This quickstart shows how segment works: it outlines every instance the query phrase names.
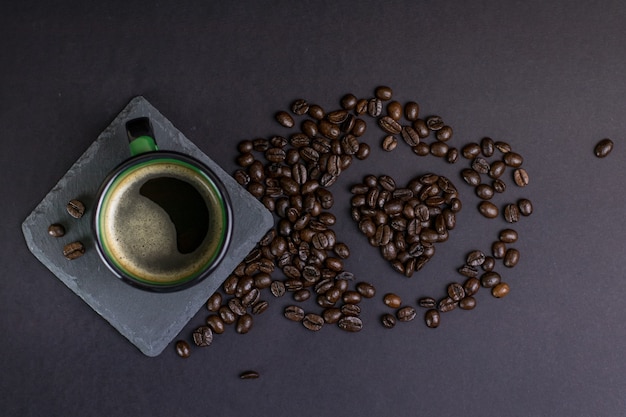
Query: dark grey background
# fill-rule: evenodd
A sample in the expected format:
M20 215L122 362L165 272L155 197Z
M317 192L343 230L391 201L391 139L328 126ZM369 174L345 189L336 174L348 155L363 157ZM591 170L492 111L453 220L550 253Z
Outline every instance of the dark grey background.
M245 2L197 5L186 2L31 2L4 4L0 16L0 129L1 203L0 356L0 413L7 416L149 415L154 416L340 415L537 416L626 416L624 237L626 233L623 179L626 93L626 5L621 1L479 1ZM509 192L498 203L526 196L534 201L535 213L519 222L521 262L514 270L501 271L513 289L508 297L497 301L485 291L479 293L477 310L447 313L439 330L426 329L421 318L388 331L378 324L384 292L395 291L410 305L421 295L442 295L446 284L459 278L455 271L471 248L487 250L505 221L482 219L475 209L477 200L457 176L463 164L451 165L433 158L417 158L405 146L388 155L377 148L383 133L370 121L365 138L374 150L368 162L356 161L333 187L338 236L353 247L347 268L378 287L378 297L362 303L365 329L352 335L330 326L315 334L281 317L289 298L275 300L248 335L237 335L232 328L185 361L177 357L172 347L156 358L146 358L59 281L27 251L20 228L21 222L132 97L142 94L194 142L229 172L235 171L236 144L241 140L290 133L275 123L273 113L301 97L332 110L345 92L368 98L381 83L392 87L398 101L418 100L423 115L440 114L455 130L455 146L487 136L508 142L525 157L532 184ZM429 170L451 177L461 190L464 204L457 227L429 265L411 280L394 273L362 238L348 216L348 187L368 173L393 175L400 183ZM593 156L593 145L604 136L616 140L614 152L603 161ZM179 337L185 338L209 313L200 310ZM239 381L240 371L257 369L263 376L255 381Z

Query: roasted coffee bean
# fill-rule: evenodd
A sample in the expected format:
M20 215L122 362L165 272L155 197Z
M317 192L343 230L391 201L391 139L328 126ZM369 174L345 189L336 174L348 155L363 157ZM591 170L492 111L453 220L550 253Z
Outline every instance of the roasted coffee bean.
M242 140L237 146L237 148L240 153L248 153L253 151L253 142L250 140Z
M186 341L180 340L176 342L175 347L177 355L181 357L182 358L187 358L189 357L191 353L191 349L189 345Z
M397 121L392 118L388 116L384 116L378 119L378 123L381 129L385 132L393 135L402 133L402 127Z
M455 301L458 301L465 297L465 293L464 289L462 285L458 283L451 283L447 288L447 292L450 298L451 298Z
M358 150L355 154L355 157L360 160L364 160L368 158L371 152L371 150L370 146L366 143L360 143L359 146Z
M480 145L483 156L487 157L491 157L494 153L495 149L495 145L494 141L490 138L486 137L481 140Z
M309 105L307 101L303 99L296 99L291 105L291 110L294 114L298 115L302 115L306 114L309 109Z
M395 180L391 177L387 175L383 175L378 178L378 182L381 187L386 190L391 192L391 191L395 190L396 186Z
M352 94L346 94L341 98L340 103L341 107L346 110L350 110L354 109L356 105L358 100L357 97Z
M488 174L492 179L497 179L502 176L506 169L506 164L503 162L498 160L491 163L490 166Z
M607 138L600 140L596 145L594 149L594 153L596 157L601 158L603 158L607 156L612 150L614 146L613 141Z
M268 150L270 145L269 140L268 140L264 138L260 138L253 140L253 149L258 152L264 152Z
M417 146L420 142L420 138L417 132L413 127L409 126L404 126L401 131L401 135L405 142L410 146ZM387 136L393 140L396 139L392 136ZM395 148L395 144L393 147Z
M484 200L489 200L493 197L494 193L494 191L492 187L486 184L480 184L475 188L475 192L478 197Z
M323 108L319 105L313 104L314 105L310 105L307 114L314 119L318 120L322 120L325 116L325 112Z
M76 199L71 199L73 200L69 201L66 207L67 211L72 217L77 218L81 218L84 214L86 209L84 203Z
M419 115L419 112L420 108L418 103L412 101L405 103L404 109L404 113L405 117L407 120L412 122L418 119Z
M362 298L361 294L357 291L348 290L343 293L342 297L342 301L347 304L356 304L360 303Z
M375 288L372 284L365 282L360 282L356 284L356 289L361 296L365 298L372 298L374 297L376 293L376 289Z
M440 312L447 312L451 311L457 307L458 303L458 302L448 296L440 300L438 304L438 308Z
M396 138L392 135L386 135L382 142L382 149L388 152L390 152L394 150L397 146L398 142Z
M369 101L366 99L358 99L354 108L355 113L358 115L362 115L366 113L368 109L368 105Z
M464 282L463 287L463 288L465 292L465 296L468 297L475 295L479 290L481 284L479 279L475 277L470 277Z
M444 125L441 129L437 130L436 135L436 139L440 141L445 142L451 139L453 135L453 131L451 127L446 125Z
M443 128L444 127L444 123L441 117L437 116L430 116L425 120L426 124L431 131L437 131Z
M464 310L471 310L475 308L476 304L476 300L474 297L468 296L459 301L459 308L460 308Z
M280 281L273 281L270 286L271 293L276 297L282 297L285 293L286 289L284 283Z
M506 183L500 179L495 179L492 184L492 187L496 193L502 193L506 191Z
M396 316L399 321L404 322L412 321L415 317L416 315L416 311L414 307L410 306L406 306L401 308L396 312Z
M459 152L457 148L453 147L449 148L447 153L445 157L447 162L451 164L453 164L457 162L459 156Z
M258 372L250 370L251 371L247 371L243 372L239 375L240 379L246 380L253 379L257 379L261 376L260 375Z
M427 125L425 121L426 120L420 119L419 118L413 122L412 125L420 137L421 138L425 138L429 136L430 134L430 130ZM426 145L425 142L424 145Z
M304 316L302 322L303 326L309 330L314 331L319 331L323 327L324 321L323 317L313 313L309 313Z
M346 316L341 318L338 322L338 327L344 331L353 332L358 332L362 329L363 325L362 321L359 317L353 316Z
M403 112L402 104L397 101L390 101L387 105L387 115L398 122L401 119Z
M367 110L368 114L372 117L379 117L382 113L383 105L381 100L377 98L373 98L369 100Z
M494 297L499 298L505 297L505 296L509 294L510 290L510 288L508 284L504 282L500 282L500 283L493 287L491 292Z
M209 326L213 332L213 333L217 334L221 334L224 333L225 329L225 325L224 321L220 318L220 316L216 314L212 314L207 317L206 322L207 326Z
M237 319L237 315L227 306L221 306L218 312L219 316L223 321L226 324L230 324L234 323Z
M517 204L517 206L521 215L528 216L532 214L533 210L533 206L531 201L527 199L520 199Z
M284 311L284 315L287 319L298 322L302 321L305 315L305 314L304 310L300 307L299 306L291 305L292 306L287 306Z
M311 143L310 139L306 134L302 133L296 133L292 135L291 135L289 139L290 144L295 148L299 148L308 147Z
M250 181L250 176L244 170L240 169L235 171L234 176L235 180L242 186L244 186L244 187L248 185Z
M501 277L497 272L491 271L492 272L487 272L482 275L480 279L481 281L481 285L486 288L492 288L499 284L501 281Z
M528 174L526 170L522 168L518 168L513 172L513 176L515 184L520 187L524 187L529 184L529 178Z
M478 206L479 211L484 217L489 218L494 218L498 216L499 212L498 207L494 204L488 201L482 201Z
M496 149L497 149L502 153L504 154L511 151L512 148L511 147L508 143L501 141L496 141L495 144Z
M253 317L249 314L246 313L238 318L237 321L235 328L236 332L240 334L244 334L248 333L251 329L253 325Z
M458 269L459 273L464 276L469 277L476 277L478 274L478 269L475 267L467 265L465 265Z
M208 310L212 312L217 312L219 309L221 305L222 301L222 297L221 293L217 292L216 292L210 296L208 300L206 305Z
M389 293L384 296L383 300L384 304L391 308L398 308L401 306L402 302L401 297L393 293Z
M467 255L466 262L467 264L474 267L482 265L484 263L486 256L482 251L478 250L474 250Z
M332 308L327 308L322 312L322 316L324 320L325 323L330 324L334 324L338 322L343 316L343 315L340 309L335 307L330 307Z
M487 272L491 271L494 269L496 261L494 260L496 259L490 256L485 257L485 261L482 266L482 269Z
M512 229L505 229L499 232L499 240L505 243L513 243L517 241L518 239L518 232Z
M519 261L520 257L520 253L517 249L513 248L508 248L503 258L503 263L505 266L510 268L516 266Z
M446 156L449 149L449 147L446 143L439 140L437 140L430 144L430 148L429 150L432 155L441 158Z
M476 186L480 184L481 182L481 178L479 173L471 169L462 169L461 174L463 179L468 185L472 186Z
M523 158L520 154L510 151L503 155L503 160L506 165L511 167L515 167L516 168L521 166L523 162Z
M396 324L396 318L394 315L390 314L386 313L388 314L385 314L380 318L384 328L390 329L393 328Z
M518 222L520 217L520 211L517 205L513 204L507 204L504 209L504 217L507 222L512 223Z
M347 119L349 114L347 110L343 109L339 110L337 110L327 113L325 117L329 121L334 124L341 124Z
M48 227L48 234L53 237L61 237L65 235L65 229L63 225L56 223L52 224Z
M375 97L379 99L379 100L386 101L390 100L392 98L393 92L391 88L387 86L380 86L375 89Z
M232 312L236 314L237 316L241 316L245 314L246 313L246 309L241 302L242 301L238 298L231 298L228 302L228 306Z
M63 247L63 256L69 260L73 260L78 258L84 255L85 251L85 246L80 241L76 241L71 243L67 244Z
M492 245L492 254L495 259L502 259L504 256L506 252L507 248L505 243L501 241L494 241Z
M461 152L464 158L472 160L473 159L477 157L481 152L481 148L479 144L475 143L468 143L462 148Z
M240 155L239 155L237 159L237 163L242 167L249 167L255 160L254 156L250 153L244 153Z
M359 305L357 304L343 304L340 309L343 315L346 316L359 316L361 313L361 309Z
M458 212L462 209L462 205L461 200L460 200L457 198L453 198L450 202L450 209L453 213L457 213Z
M428 308L428 309L436 307L437 303L435 299L431 297L423 297L419 299L418 300L418 306L424 308Z
M436 328L439 326L440 322L440 314L438 310L434 309L429 309L425 314L425 322L428 328Z
M486 174L488 173L490 169L490 165L488 161L481 157L476 157L473 161L471 166L473 170L480 174Z
M259 300L252 306L252 310L251 310L254 315L258 315L261 314L266 311L269 306L268 302L263 300Z
M232 274L227 277L225 281L223 282L222 287L224 291L227 295L231 295L235 294L235 293L239 279L239 277L233 274Z
M212 344L213 338L213 333L211 329L207 326L201 326L194 330L192 336L195 344L200 347L206 347Z

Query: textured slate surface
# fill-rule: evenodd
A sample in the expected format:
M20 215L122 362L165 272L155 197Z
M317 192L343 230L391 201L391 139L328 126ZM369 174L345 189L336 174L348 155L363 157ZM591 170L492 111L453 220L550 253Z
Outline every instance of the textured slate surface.
M238 184L224 171L181 133L143 97L135 97L67 172L21 225L29 250L66 285L146 355L157 356L172 340L273 224L271 213ZM160 149L180 151L195 157L210 167L224 183L232 201L234 216L233 236L227 256L214 273L198 285L176 293L156 294L133 288L117 279L104 265L98 256L91 231L90 221L98 187L106 175L129 155L124 123L128 119L141 116L150 116ZM76 240L82 241L87 248L85 256L70 262L62 256L62 246ZM81 219L71 218L65 210L66 203L75 197L86 203L87 211ZM61 238L53 238L47 235L47 225L58 222L66 226L67 234Z

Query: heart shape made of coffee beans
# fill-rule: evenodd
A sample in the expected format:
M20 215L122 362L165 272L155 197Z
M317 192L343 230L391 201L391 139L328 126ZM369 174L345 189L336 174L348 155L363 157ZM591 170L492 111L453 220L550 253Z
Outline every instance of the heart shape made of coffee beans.
M448 240L449 232L456 226L456 214L462 207L456 187L447 177L430 173L411 179L405 187L398 187L394 179L387 175L375 176L369 175L364 178L363 182L355 185L351 189L353 196L351 200L351 217L356 222L361 233L367 237L370 245L380 248L381 255L389 262L394 270L409 277L421 269L435 254L435 245Z

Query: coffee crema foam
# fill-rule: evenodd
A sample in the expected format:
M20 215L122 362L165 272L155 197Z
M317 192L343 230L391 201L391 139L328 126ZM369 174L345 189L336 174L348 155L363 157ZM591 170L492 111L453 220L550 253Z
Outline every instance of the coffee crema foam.
M153 162L139 167L131 168L130 172L123 173L108 192L99 219L102 235L102 242L117 265L128 274L145 281L163 284L174 283L197 275L208 265L218 252L222 244L226 219L218 193L210 181L192 168L170 161L165 162ZM168 212L158 204L140 193L141 187L149 181L161 178L174 178L190 184L204 200L208 211L208 229L205 237L198 247L190 253L181 253L177 246L177 229Z

